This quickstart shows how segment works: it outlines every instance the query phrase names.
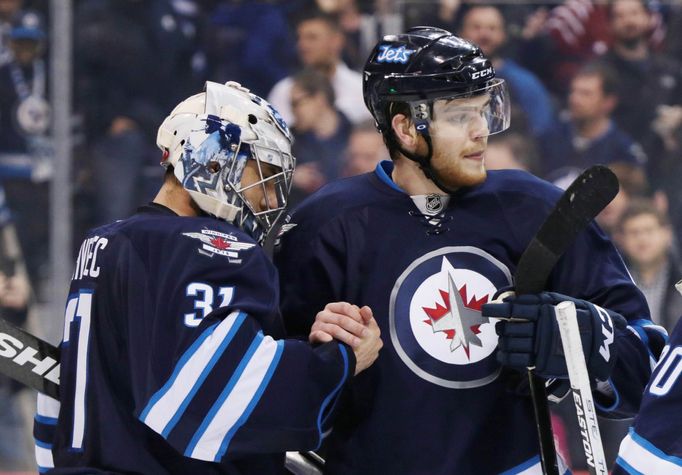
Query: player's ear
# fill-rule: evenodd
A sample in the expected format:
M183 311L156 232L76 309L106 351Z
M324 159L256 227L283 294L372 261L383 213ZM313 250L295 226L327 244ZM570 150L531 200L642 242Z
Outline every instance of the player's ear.
M402 147L409 151L413 151L416 149L418 142L418 135L413 122L405 114L395 114L391 121L391 125L396 138Z

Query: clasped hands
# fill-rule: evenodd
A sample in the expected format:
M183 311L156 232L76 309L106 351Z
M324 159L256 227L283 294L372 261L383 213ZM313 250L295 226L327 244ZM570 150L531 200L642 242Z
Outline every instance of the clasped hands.
M373 316L372 311L368 306L359 307L346 302L334 302L326 305L324 309L317 314L309 335L309 342L314 343L326 343L335 339L351 347L354 353L356 361L355 375L366 369L377 359L379 351L382 347L381 333L377 323Z

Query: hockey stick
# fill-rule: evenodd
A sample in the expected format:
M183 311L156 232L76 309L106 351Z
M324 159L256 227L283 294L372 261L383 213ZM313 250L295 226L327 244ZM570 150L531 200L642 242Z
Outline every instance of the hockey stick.
M325 460L314 452L286 452L285 468L294 475L319 475L323 473Z
M13 325L0 317L0 372L21 383L58 400L59 387L60 355L59 349Z
M53 345L17 327L0 317L0 374L6 375L24 385L58 400L59 392L60 350ZM286 467L293 475L321 475L324 464L324 460L313 452L286 452Z
M586 228L589 222L603 210L617 194L619 186L617 178L607 167L596 165L585 171L568 187L546 219L533 239L523 253L518 263L514 278L515 290L517 294L537 293L543 291L547 280L555 264L574 241L578 234ZM544 473L551 475L559 474L544 380L533 373L533 368L528 368L528 376L540 446L542 466Z
M590 381L585 361L576 312L575 303L566 300L556 306L555 312L558 323L575 407L581 434L583 448L590 473L594 475L607 475L608 472L602 444L595 406L591 390Z

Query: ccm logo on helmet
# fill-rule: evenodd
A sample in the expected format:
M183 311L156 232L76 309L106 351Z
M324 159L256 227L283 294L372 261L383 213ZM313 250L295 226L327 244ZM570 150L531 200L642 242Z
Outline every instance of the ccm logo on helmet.
M381 45L379 48L382 52L377 56L376 61L380 63L384 62L387 63L405 63L408 61L409 57L415 50L409 50L402 46L395 48L389 45Z
M494 73L492 67L488 67L490 68L483 69L483 70L472 73L471 78L473 79L477 79L485 77L490 75Z

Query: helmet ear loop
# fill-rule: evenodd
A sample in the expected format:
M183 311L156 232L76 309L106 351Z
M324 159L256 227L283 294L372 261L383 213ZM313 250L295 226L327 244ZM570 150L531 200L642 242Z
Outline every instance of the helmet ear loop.
M427 156L421 156L416 153L404 149L399 140L398 140L392 127L387 128L386 138L391 147L396 149L407 158L417 163L421 169L429 168L432 152L432 147L428 132L429 103L424 102L415 104L410 102L410 120L414 123L417 133L421 135L426 139L428 150Z

